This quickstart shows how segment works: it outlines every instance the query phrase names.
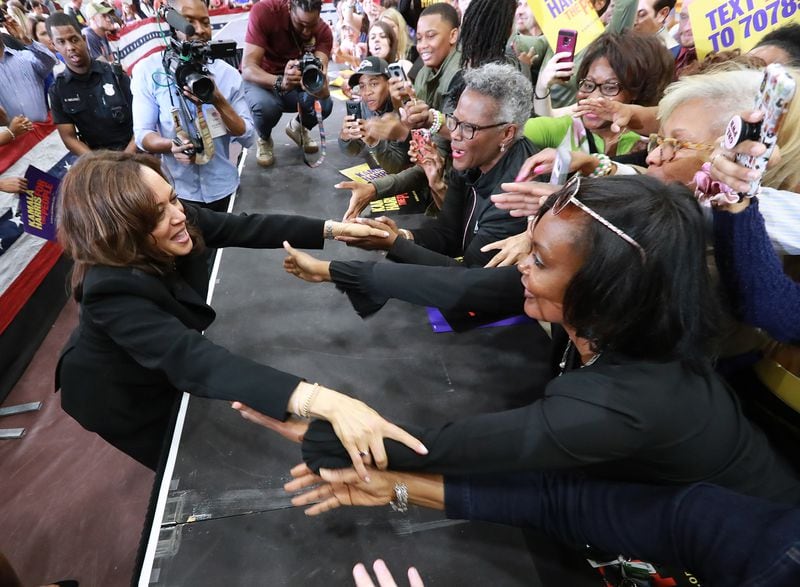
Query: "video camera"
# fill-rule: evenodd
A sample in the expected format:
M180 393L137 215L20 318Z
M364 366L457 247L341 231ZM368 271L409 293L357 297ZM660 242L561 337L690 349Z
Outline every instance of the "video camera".
M303 87L311 94L318 94L323 87L325 82L325 78L322 69L322 63L320 59L315 56L312 52L307 51L300 60L299 65Z
M168 45L164 52L162 60L165 71L172 76L178 88L188 86L190 91L204 103L211 103L215 85L205 64L218 59L229 59L236 56L236 43L232 41L214 41L207 43L200 41L180 41L170 36ZM169 24L171 28L184 34L188 38L195 34L195 28L172 7L164 7L161 11L161 17Z

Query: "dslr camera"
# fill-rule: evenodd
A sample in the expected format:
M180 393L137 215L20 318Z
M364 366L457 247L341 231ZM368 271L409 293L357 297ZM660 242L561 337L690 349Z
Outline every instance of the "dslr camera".
M179 41L174 36L169 38L169 43L163 54L162 60L164 68L168 75L172 77L178 88L188 87L191 92L204 103L211 103L215 86L206 65L217 59L223 59L227 60L236 57L236 43L232 41L214 41L207 43L200 41ZM175 9L167 7L162 12L162 16L173 29L181 32L188 37L195 35L194 27L185 20Z
M306 51L300 60L299 65L302 83L307 92L311 94L316 94L320 92L324 86L325 80L324 74L322 68L322 62L311 51Z

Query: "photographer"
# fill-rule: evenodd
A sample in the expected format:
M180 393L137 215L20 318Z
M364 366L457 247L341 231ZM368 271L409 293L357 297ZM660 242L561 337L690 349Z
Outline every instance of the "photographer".
M219 59L206 64L214 85L210 103L204 103L186 87L178 88L173 74L165 71L162 54L155 54L140 62L135 69L132 81L134 134L137 145L149 153L160 154L174 181L176 192L185 200L219 211L225 211L231 194L238 186L239 178L236 166L228 159L231 140L236 140L246 147L251 146L253 133L252 119L242 89L241 76L231 65ZM211 26L208 11L202 0L175 0L169 5L194 27L195 33L189 37L178 30L173 33L178 42L194 41L207 44L211 39ZM180 128L176 128L173 112L177 107ZM188 139L193 136L198 146ZM181 113L182 101L186 111Z
M259 166L268 167L274 163L272 132L284 112L302 112L302 119L295 115L286 128L287 135L307 153L316 153L320 146L307 132L318 124L313 103L319 100L323 118L328 118L333 108L326 75L333 44L332 31L320 17L322 0L263 0L253 5L249 18L242 67L246 97L254 118L259 137L257 159Z
M121 70L115 70L115 66L90 57L87 41L82 36L79 25L73 17L58 11L46 20L47 31L56 49L65 59L66 69L58 75L49 92L54 123L65 146L73 153L79 156L94 149L107 149L119 151L136 152L136 145L133 139L130 80Z

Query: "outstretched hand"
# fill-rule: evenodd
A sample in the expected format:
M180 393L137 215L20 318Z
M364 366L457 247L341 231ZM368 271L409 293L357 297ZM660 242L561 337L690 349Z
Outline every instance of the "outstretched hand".
M270 417L238 401L234 401L231 405L233 409L237 410L244 419L272 430L289 440L296 443L301 443L310 423L295 416L291 416L285 421L281 421Z
M487 252L493 250L500 250L485 266L486 268L508 266L517 264L531 252L532 246L531 238L528 230L524 232L486 245L481 248L481 252Z
M330 262L326 261L320 260L307 253L294 249L288 242L284 241L283 246L287 253L287 257L284 259L283 266L285 271L311 283L318 283L331 281L330 269Z
M559 190L562 186L538 182L523 182L519 183L504 183L500 186L506 192L499 194L495 194L490 197L495 206L500 209L508 210L512 217L532 216L538 213L539 209L549 196Z
M579 118L584 116L590 114L607 121L611 122L610 130L615 133L621 133L627 129L631 121L633 115L633 111L630 105L626 104L603 97L597 97L595 98L587 98L579 101L575 107L573 114L573 118Z
M373 567L378 583L378 587L398 587L389 569L383 560L379 559L374 562ZM357 563L353 569L353 575L356 587L376 587L363 563ZM409 582L409 587L424 587L424 583L416 568L410 567L408 570L407 575Z
M351 197L349 203L348 208L343 217L343 221L348 221L356 218L377 195L377 190L373 184L353 181L344 181L333 185L337 189L347 189L351 190Z
M359 226L359 225L373 229L369 234L360 235L350 234L346 234L339 236L334 239L343 242L349 246L353 246L367 250L387 250L391 248L399 234L399 230L395 222L388 217L382 216L376 219L357 218L350 224L354 226Z
M294 496L291 501L294 506L299 507L312 505L304 511L306 515L313 516L344 506L376 506L387 505L394 497L394 483L388 479L388 475L373 468L368 468L370 480L367 484L354 468L331 470L322 468L319 475L314 474L304 462L290 470L293 480L284 485L284 490L290 493L303 492Z

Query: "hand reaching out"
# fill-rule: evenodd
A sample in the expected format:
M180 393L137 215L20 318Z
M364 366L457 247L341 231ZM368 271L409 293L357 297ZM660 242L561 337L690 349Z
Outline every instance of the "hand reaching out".
M495 206L500 209L509 210L512 217L534 216L541 206L551 194L559 190L562 186L537 182L523 182L521 183L506 183L500 184L505 193L492 195L491 199Z
M523 164L515 178L515 182L530 181L539 175L547 174L552 171L557 154L557 150L553 148L545 148L528 158Z
M376 219L356 218L352 223L365 225L376 230L364 235L348 235L336 236L336 240L343 242L349 246L353 246L367 250L389 250L399 235L399 230L395 222L387 217L383 216ZM387 236L379 236L382 234Z
M347 221L355 219L377 195L377 191L374 185L370 183L364 183L352 181L344 181L333 185L337 189L347 189L351 190L351 196L348 208L342 220Z
M309 421L301 419L295 416L290 416L286 421L282 421L272 418L237 401L233 401L231 405L233 409L237 410L244 419L272 430L289 440L296 443L301 443L309 425Z
M4 177L0 179L0 191L11 193L17 193L21 192L27 188L27 180L22 177Z
M489 244L481 248L481 252L486 252L499 249L499 251L484 267L499 267L515 265L531 252L532 244L529 232L527 231Z
M306 281L313 283L327 282L331 281L330 270L330 262L320 260L307 253L295 249L287 242L283 243L284 248L287 252L287 256L283 263L284 270L288 273L292 274Z
M373 569L378 580L378 587L398 587L390 571L383 560L379 559L373 563ZM375 587L375 586L366 568L361 562L353 567L353 575L356 587ZM408 570L407 575L409 582L409 587L424 587L424 584L416 568L410 567Z
M290 493L303 492L291 498L292 504L297 507L312 505L304 511L306 515L313 516L344 506L375 506L388 505L394 496L394 483L388 475L369 466L368 470L370 479L369 483L364 482L362 478L353 468L333 470L321 469L319 476L314 474L304 462L290 470L293 480L284 485L284 490Z

